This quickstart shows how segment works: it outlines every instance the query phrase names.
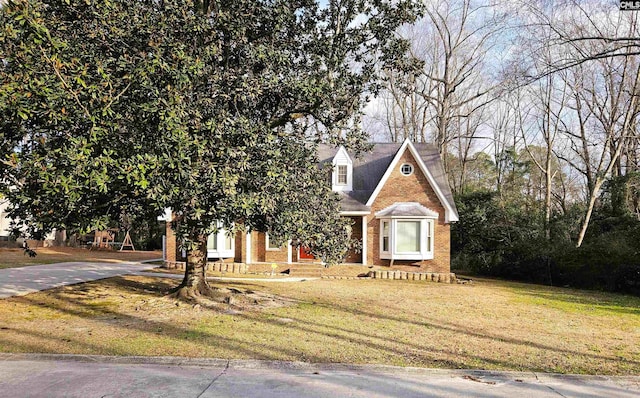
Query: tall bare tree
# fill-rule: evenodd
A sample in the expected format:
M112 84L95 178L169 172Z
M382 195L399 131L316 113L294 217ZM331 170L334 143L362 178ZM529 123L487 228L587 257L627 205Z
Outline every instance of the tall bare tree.
M496 86L495 80L491 77L492 71L486 62L495 52L497 39L504 28L505 15L498 3L457 0L452 1L437 0L428 2L425 6L425 17L414 25L405 27L398 34L411 40L410 55L423 66L412 73L387 74L388 84L384 102L388 123L388 137L392 140L411 139L415 141L430 141L436 145L442 156L446 158L450 145L458 145L462 136L462 145L466 146L477 135L480 117L472 117L494 98L489 95Z
M622 160L635 159L630 144L636 142L637 133L635 129L638 112L638 57L640 53L640 36L638 32L638 15L634 12L629 13L619 12L617 3L580 2L569 0L556 2L541 1L521 2L522 12L521 17L527 35L521 36L525 44L522 58L519 62L521 69L527 69L521 82L538 82L558 74L564 74L570 89L568 105L572 108L572 116L561 117L561 130L573 153L568 154L557 151L558 156L584 175L586 210L576 243L578 247L582 245L595 205L605 180L624 172Z
M579 119L580 134L573 133L574 137L579 139L581 150L580 155L587 180L587 209L576 245L581 246L585 236L593 209L604 182L611 176L617 176L624 172L621 163L622 154L628 151L628 144L637 140L638 134L636 127L640 106L638 99L640 92L640 65L634 58L624 58L619 62L613 59L601 60L597 62L599 68L589 86L576 93L578 105L584 103L587 108ZM596 147L599 152L595 157L591 146ZM592 132L587 136L584 132L588 129ZM592 123L583 124L584 120L590 120Z
M535 135L533 139L541 143L542 156L537 156L532 152L531 147L527 142L527 135L523 133L524 147L535 167L541 172L544 179L544 222L545 238L550 239L550 224L552 209L552 188L553 180L560 171L554 152L556 140L564 124L563 120L567 99L567 85L562 79L556 78L552 75L547 75L532 86L532 99L535 103Z

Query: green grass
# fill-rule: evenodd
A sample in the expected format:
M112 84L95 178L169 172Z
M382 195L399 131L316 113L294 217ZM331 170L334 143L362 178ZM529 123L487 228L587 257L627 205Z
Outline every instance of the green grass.
M0 352L39 352L120 355L155 355L384 364L442 368L463 368L619 375L640 373L640 300L636 297L479 279L472 285L453 285L408 281L366 280L322 280L294 283L278 283L243 281L215 285L265 293L259 301L266 304L259 309L247 310L252 304L211 308L172 300L162 295L179 281L148 277L122 277L62 288L21 297L0 300ZM270 306L272 300L281 305Z
M546 288L533 287L519 289L519 301L525 304L547 306L571 313L590 315L596 314L604 316L629 313L631 314L640 315L640 307L637 306L638 301L637 297L621 295L615 295L599 292L582 291L571 289L563 289L562 291L550 290Z

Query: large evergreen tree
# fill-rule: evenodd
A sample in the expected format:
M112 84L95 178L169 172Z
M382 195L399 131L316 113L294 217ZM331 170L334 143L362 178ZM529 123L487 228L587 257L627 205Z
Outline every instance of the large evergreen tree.
M312 0L247 0L195 2L188 0L95 1L11 0L0 10L0 124L3 190L13 205L13 212L34 234L57 227L75 230L99 227L123 215L143 217L169 206L174 211L177 234L188 254L187 269L178 295L193 296L210 292L205 279L206 238L221 222L224 227L266 231L279 239L295 237L327 262L339 261L349 241L344 222L338 216L338 200L326 182L326 170L318 169L314 146L319 142L342 143L357 150L363 148L366 136L356 127L363 102L377 91L377 74L381 64L393 68L406 48L392 33L401 24L412 20L417 9L413 1L353 0L331 0L322 6Z

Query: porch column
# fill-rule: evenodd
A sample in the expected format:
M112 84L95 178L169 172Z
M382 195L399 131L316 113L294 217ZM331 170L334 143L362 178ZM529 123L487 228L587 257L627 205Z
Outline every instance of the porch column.
M166 235L163 235L162 238L162 259L165 261L167 261L167 239Z
M290 264L292 263L292 240L288 240L287 243L287 263Z
M362 217L362 263L363 265L367 265L367 217L366 215Z
M251 243L252 241L252 237L251 232L247 232L246 234L245 261L246 264L251 264L252 262L252 247Z

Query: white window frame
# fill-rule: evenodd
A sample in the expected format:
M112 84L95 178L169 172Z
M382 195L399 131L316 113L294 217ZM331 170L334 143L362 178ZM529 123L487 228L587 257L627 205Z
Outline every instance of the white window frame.
M230 258L235 258L235 235L228 235L228 231L220 226L222 224L218 224L219 226L217 232L208 236L207 241L207 258L215 259ZM209 240L215 234L216 249L209 248ZM229 250L225 246L226 241L229 237L231 245Z
M380 253L390 254L391 242L391 219L384 219L380 221ZM387 238L387 246L385 250L384 240L385 236ZM387 234L385 235L385 223L387 226Z
M269 234L267 233L265 233L265 247L266 251L280 251L282 250L282 246L276 247L271 247L270 244Z
M403 163L400 167L400 173L404 176L411 176L414 172L415 169L413 165L409 163ZM406 173L402 170L406 167L408 167L410 168L410 172L408 174L404 174Z
M348 165L344 164L338 164L336 167L336 185L347 185L348 181ZM345 178L343 179L345 180L341 180L341 177ZM344 173L340 172L344 170Z
M380 219L380 259L403 260L429 260L434 258L434 242L435 222L436 218L426 217L391 217ZM401 252L397 250L397 240L398 222L420 222L420 244L419 251L411 252ZM389 222L389 250L384 252L384 224Z

